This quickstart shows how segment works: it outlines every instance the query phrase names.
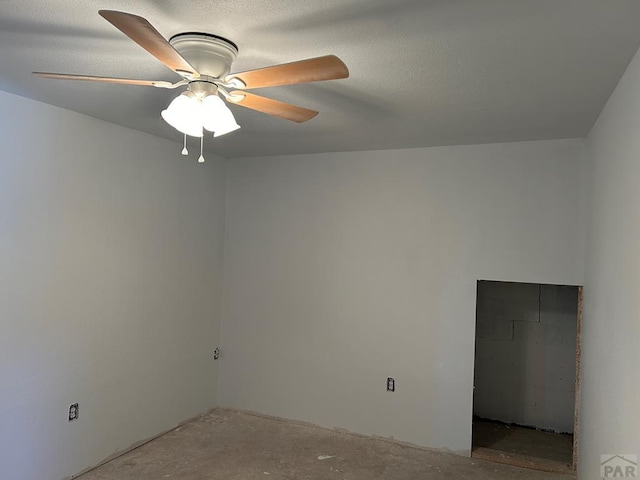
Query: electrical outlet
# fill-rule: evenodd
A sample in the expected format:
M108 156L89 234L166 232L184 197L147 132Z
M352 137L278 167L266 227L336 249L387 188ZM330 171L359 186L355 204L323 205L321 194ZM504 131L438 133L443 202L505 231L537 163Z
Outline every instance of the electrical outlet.
M214 360L218 360L220 357L220 348L215 348L214 353Z
M68 419L70 421L76 420L78 419L79 409L79 405L78 403L74 403L69 406L69 410Z
M395 382L394 378L390 377L388 377L387 380L387 391L394 392L395 390Z

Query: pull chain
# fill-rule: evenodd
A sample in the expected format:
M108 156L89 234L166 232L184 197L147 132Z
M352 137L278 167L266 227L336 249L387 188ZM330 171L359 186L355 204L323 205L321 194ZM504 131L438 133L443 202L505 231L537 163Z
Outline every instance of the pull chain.
M198 160L199 163L204 163L205 161L205 159L203 155L203 144L204 134L201 138L200 153Z
M182 155L184 156L188 155L187 144L187 136L185 133L184 137L184 141L183 148L181 152Z

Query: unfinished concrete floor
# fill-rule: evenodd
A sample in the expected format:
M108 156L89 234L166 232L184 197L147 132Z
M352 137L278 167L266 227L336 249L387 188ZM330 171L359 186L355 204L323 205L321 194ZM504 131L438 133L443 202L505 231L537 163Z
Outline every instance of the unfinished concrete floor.
M573 436L568 434L549 433L499 422L474 418L473 425L473 457L517 465L528 465L548 471L571 472L572 468L573 444Z
M402 445L380 439L376 439L228 410L217 409L81 476L80 480L152 480L167 479L194 480L263 480L270 479L311 480L336 479L359 480L386 479L392 480L463 479L522 479L567 480L573 477L560 474L551 474Z

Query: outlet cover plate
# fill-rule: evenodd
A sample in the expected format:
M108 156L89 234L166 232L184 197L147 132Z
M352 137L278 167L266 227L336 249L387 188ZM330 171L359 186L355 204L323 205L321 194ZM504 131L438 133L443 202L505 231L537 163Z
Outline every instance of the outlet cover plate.
M74 403L69 406L69 413L68 417L69 421L73 421L78 419L79 411L79 405L78 403Z
M387 380L387 391L394 392L395 390L395 382L394 378L390 377L388 377Z

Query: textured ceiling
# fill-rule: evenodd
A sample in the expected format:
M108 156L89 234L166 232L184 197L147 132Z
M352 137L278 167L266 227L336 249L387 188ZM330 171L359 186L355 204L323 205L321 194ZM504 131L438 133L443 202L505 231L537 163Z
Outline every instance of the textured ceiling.
M338 54L350 68L350 79L259 90L254 92L320 111L320 116L304 124L296 124L238 107L231 107L243 129L218 139L207 137L207 149L225 157L331 151L363 150L578 137L586 135L640 43L640 2L636 0L341 0L128 1L0 0L0 89L174 140L178 154L182 137L160 119L159 113L178 92L144 87L46 80L30 76L34 70L174 81L180 79L98 15L99 8L121 10L146 17L166 38L183 31L201 31L221 35L237 43L240 51L233 72L327 54Z

